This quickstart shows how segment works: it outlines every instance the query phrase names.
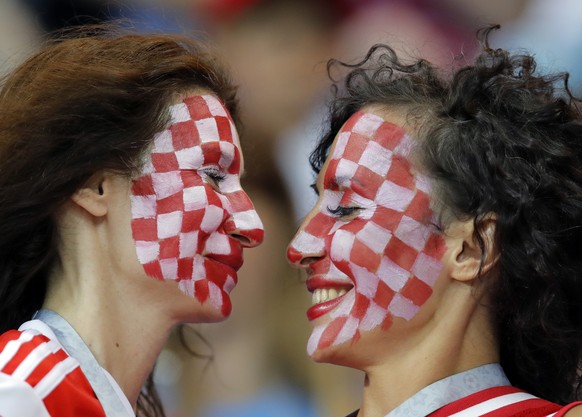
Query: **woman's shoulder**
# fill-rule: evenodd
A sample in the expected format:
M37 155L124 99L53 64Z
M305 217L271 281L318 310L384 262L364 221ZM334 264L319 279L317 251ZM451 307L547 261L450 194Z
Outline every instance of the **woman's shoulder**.
M578 401L570 404L562 408L554 417L582 417L582 401Z
M36 416L34 417L57 415L65 417L79 415L100 417L105 415L90 385L81 370L78 361L71 357L67 353L56 339L52 339L34 329L29 328L21 330L11 330L0 335L0 416L5 417L17 416L21 417ZM23 403L31 409L24 410Z

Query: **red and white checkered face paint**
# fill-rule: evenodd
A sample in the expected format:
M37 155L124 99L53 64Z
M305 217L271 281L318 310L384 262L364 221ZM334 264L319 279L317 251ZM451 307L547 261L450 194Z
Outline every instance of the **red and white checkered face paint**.
M312 306L307 313L311 321L328 313L328 320L314 328L308 343L309 355L328 347L358 340L362 331L368 331L376 328L389 329L394 317L411 320L429 297L442 268L441 259L445 249L444 241L431 222L433 216L429 202L429 184L426 178L412 172L409 158L412 142L403 129L370 112L358 112L347 121L336 137L333 150L322 173L323 185L318 203L289 246L288 259L296 265L309 259L307 287L314 293Z
M203 303L208 302L225 317L231 313L231 302L228 294L237 283L237 271L243 263L242 246L255 246L261 242L264 233L262 224L250 200L240 185L241 153L237 131L224 105L213 95L191 96L170 107L171 121L168 128L155 136L152 152L148 156L141 176L133 181L131 192L132 229L138 259L148 275L157 279L178 281L180 290Z

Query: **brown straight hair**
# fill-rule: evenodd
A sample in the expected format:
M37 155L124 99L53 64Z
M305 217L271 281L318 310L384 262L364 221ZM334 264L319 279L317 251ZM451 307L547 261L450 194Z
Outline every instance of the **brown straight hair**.
M40 50L3 79L0 95L0 333L17 327L43 305L50 270L59 260L57 244L59 238L54 216L60 208L95 172L106 170L129 176L135 175L140 168L141 157L151 143L155 133L161 131L169 122L168 105L178 96L194 89L209 90L221 99L233 117L237 121L235 89L217 61L204 45L185 36L129 33L117 26L95 26L70 30L50 41ZM138 416L162 416L163 412L154 391L139 398ZM145 391L153 387L150 376Z

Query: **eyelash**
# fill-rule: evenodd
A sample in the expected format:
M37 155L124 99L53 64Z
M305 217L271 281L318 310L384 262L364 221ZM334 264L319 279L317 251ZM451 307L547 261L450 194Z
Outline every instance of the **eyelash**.
M227 175L223 172L217 169L212 168L208 168L208 169L203 170L207 177L211 179L215 184L218 184L225 180L226 176Z
M317 196L319 196L319 190L317 189L317 185L318 184L314 183L310 185L310 188L314 191Z
M358 207L351 207L339 206L335 208L332 208L328 206L327 209L329 213L335 216L340 217L348 217L358 212L362 208Z

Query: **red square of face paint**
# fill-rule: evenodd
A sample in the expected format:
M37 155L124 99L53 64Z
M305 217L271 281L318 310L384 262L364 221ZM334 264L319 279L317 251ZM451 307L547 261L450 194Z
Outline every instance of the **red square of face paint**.
M145 175L133 181L131 191L134 196L140 196L155 195L152 178L150 175Z
M370 138L360 134L356 133L351 133L343 153L341 156L342 159L346 159L358 163L362 155L366 148L367 143L369 142Z
M360 195L371 200L374 200L379 189L386 179L364 166L359 166L352 180L352 189Z
M207 184L205 187L207 196L208 205L213 205L218 207L222 207L223 205L222 201L221 201L217 192L213 190L211 186Z
M193 259L191 258L182 258L178 259L178 278L181 279L191 279L193 275Z
M336 177L336 173L339 161L340 160L334 159L330 160L327 168L324 173L323 187L327 190L333 190L331 191L337 190L337 184L334 183Z
M160 267L159 261L152 261L152 262L145 264L144 265L144 269L147 275L151 277L153 277L157 279L162 280L163 275L161 269L161 265Z
M198 131L193 121L186 121L184 122L179 122L171 125L169 129L171 133L172 137L172 143L175 151L197 146L201 145Z
M391 289L383 281L379 281L375 296L374 297L374 302L384 309L387 309L395 294L395 292Z
M385 229L389 230L393 232L398 226L402 218L403 213L384 207L378 207L370 220Z
M202 303L203 303L207 300L209 296L209 292L208 281L206 280L201 279L194 282L194 293L196 298Z
M225 141L233 143L232 131L231 129L230 120L226 117L219 116L215 118L217 126L218 132L219 137L221 141Z
M195 231L200 229L201 224L205 211L204 209L199 209L201 210L186 211L183 213L183 217L182 226L181 232L186 233Z
M151 156L152 165L157 173L175 171L179 169L178 164L177 158L175 153L152 153Z
M357 319L361 320L365 315L367 311L370 304L370 299L363 295L357 294L355 298L355 302L351 312L351 315Z
M249 210L252 204L248 196L242 188L241 190L232 192L228 194L228 199L231 205L231 210L233 213L237 213Z
M158 200L157 210L157 214L169 213L177 211L184 211L183 198L183 194L180 192L172 195L166 198Z
M392 237L387 247L385 252L388 257L394 262L405 270L410 271L418 254L417 251L407 245L395 236Z
M358 121L363 117L364 117L366 113L359 111L358 111L348 119L342 127L339 132L351 132Z
M180 174L184 188L185 189L190 187L199 186L203 184L203 183L202 179L197 171L193 170L182 170L181 169Z
M170 259L179 257L179 245L180 243L179 236L171 236L173 237L166 238L159 241L160 246L160 250L159 259Z
M387 174L387 180L392 182L400 186L411 190L415 190L415 184L413 175L411 173L411 165L409 161L402 157L397 155L393 155L392 163L389 170Z
M318 212L309 222L304 229L307 233L317 237L322 237L327 235L332 228L335 223L335 219L323 213Z
M377 269L381 261L381 255L374 252L369 248L357 239L354 242L350 255L350 261L355 264L366 269L371 272L375 272Z
M219 142L206 142L201 145L202 154L204 158L204 164L213 164L218 165L222 155L222 151L221 151Z
M400 127L388 122L382 123L373 136L373 140L380 144L382 146L388 149L393 150L400 144L402 140L405 135L405 131Z
M183 101L188 108L191 118L196 121L207 118L212 117L210 110L206 102L202 96L194 96L183 99Z
M431 234L425 245L425 247L422 252L435 259L441 260L446 250L446 245L444 239L440 236L436 234Z
M324 349L328 347L333 343L345 324L347 320L348 316L342 316L333 320L325 329L322 335L318 344L318 349Z
M428 196L425 192L418 191L414 196L408 207L405 211L405 214L421 223L425 224L430 221L430 218L432 214L430 207L430 201Z
M432 289L427 284L415 277L411 277L405 285L401 292L402 295L412 301L415 305L420 306L425 303L432 293Z
M157 222L156 218L137 218L132 220L132 228L134 240L139 241L157 241L158 237L157 230Z
M234 150L234 156L233 160L227 170L228 173L233 174L240 174L240 162L241 156L239 151L237 147L235 147Z
M360 219L355 219L344 225L342 225L341 229L349 232L355 235L356 234L363 229L367 222L366 220Z

